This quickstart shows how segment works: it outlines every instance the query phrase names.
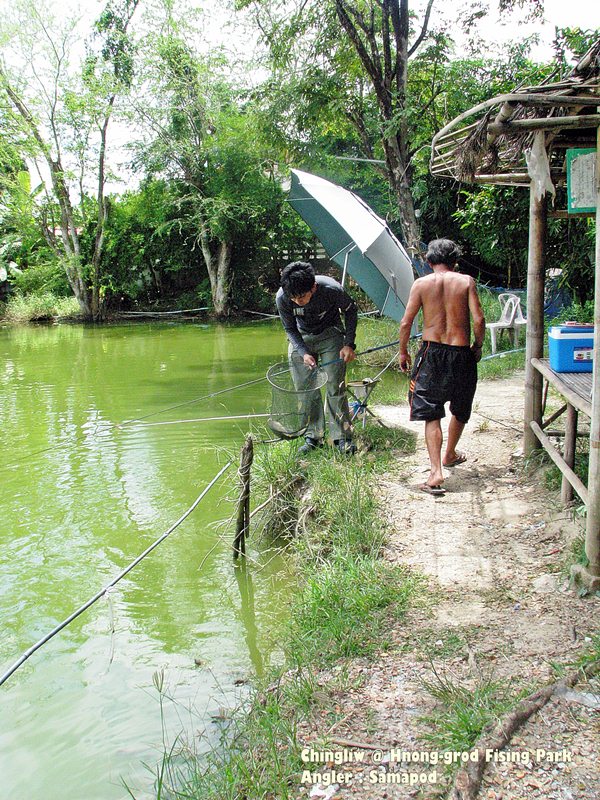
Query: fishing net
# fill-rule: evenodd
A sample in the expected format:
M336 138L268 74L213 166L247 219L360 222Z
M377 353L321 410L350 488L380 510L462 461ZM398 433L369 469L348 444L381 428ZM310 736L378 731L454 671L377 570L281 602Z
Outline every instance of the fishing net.
M320 403L320 390L327 381L326 371L318 367L310 368L303 365L295 365L293 373L288 363L278 363L268 369L267 378L271 386L272 398L270 415L267 423L270 428L279 438L291 440L304 435L308 428L310 421L310 410L314 405L316 392Z

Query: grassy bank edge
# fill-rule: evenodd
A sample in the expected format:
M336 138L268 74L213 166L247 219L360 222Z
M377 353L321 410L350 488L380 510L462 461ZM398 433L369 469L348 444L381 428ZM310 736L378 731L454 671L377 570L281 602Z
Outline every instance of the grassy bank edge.
M305 459L297 458L298 443L285 443L259 450L252 473L257 504L271 493L277 498L266 510L263 526L285 543L287 557L292 560L298 583L290 601L286 623L275 633L283 654L283 663L257 682L244 702L222 723L220 742L207 756L195 756L188 742L176 741L164 755L157 771L156 798L193 798L212 799L267 798L282 800L296 796L303 766L298 728L332 688L342 689L348 678L344 667L353 657L374 657L386 643L386 625L401 618L420 591L421 579L407 569L386 564L380 557L386 534L373 493L372 475L386 471L402 452L412 451L415 441L407 431L390 431L374 426L359 434L359 453L353 458L335 454L327 447ZM335 677L325 687L320 685L320 672L330 666Z

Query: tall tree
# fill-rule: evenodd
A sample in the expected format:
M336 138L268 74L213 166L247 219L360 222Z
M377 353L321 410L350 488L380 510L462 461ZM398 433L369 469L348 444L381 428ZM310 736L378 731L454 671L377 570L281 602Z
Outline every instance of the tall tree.
M324 72L335 72L338 61L348 59L347 50L349 44L367 78L368 92L378 111L377 132L385 163L386 176L397 203L402 230L409 248L418 254L420 243L420 232L410 188L412 157L414 153L409 126L407 84L409 59L416 53L427 35L433 0L429 1L418 31L412 33L408 0L303 0L295 3L284 0L240 0L238 7L254 6L257 10L258 22L269 45L276 68L311 69L311 64L320 64ZM372 124L368 118L369 100L365 98L364 81L354 80L354 91L347 85L348 95L353 97L347 106L349 118L354 124L366 158L373 158ZM345 42L339 35L340 29L345 33Z
M95 37L88 39L88 50L83 64L74 67L71 61L72 52L78 52L78 24L76 20L56 20L48 3L29 0L17 0L12 9L10 20L3 20L2 33L4 40L10 43L11 53L0 66L0 86L22 135L28 140L28 150L40 175L46 175L58 210L58 217L39 215L45 238L63 264L70 285L84 316L98 320L103 314L100 268L107 208L105 196L108 129L117 98L132 83L133 51L128 35L128 28L140 0L110 0L95 24ZM94 245L90 265L83 262L79 234L91 214L95 216ZM90 176L96 185L95 205L84 202Z
M167 178L181 184L180 206L186 225L193 222L197 231L197 244L209 276L214 314L218 317L228 316L231 306L232 256L236 242L256 234L256 221L272 217L274 208L283 200L281 190L273 175L272 166L261 151L260 134L252 109L229 84L226 78L230 65L217 53L201 56L195 53L177 24L170 19L160 34L151 36L148 43L146 69L146 94L136 110L139 119L146 125L146 140L138 146L138 161L148 174Z

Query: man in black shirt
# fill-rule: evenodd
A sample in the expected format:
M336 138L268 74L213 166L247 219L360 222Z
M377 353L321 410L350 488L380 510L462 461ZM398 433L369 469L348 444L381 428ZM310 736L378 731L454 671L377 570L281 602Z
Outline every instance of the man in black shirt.
M302 380L302 372L314 367L320 362L327 373L326 401L329 431L335 447L344 453L354 454L348 404L345 389L345 364L355 359L355 336L358 316L356 304L336 280L325 276L316 276L311 265L306 262L293 262L284 268L281 275L281 287L276 296L277 308L289 341L289 356L292 373ZM306 453L322 445L325 431L325 423L320 394L316 391L309 411L310 422L306 434L306 442L298 452ZM340 312L344 315L345 329L342 325Z

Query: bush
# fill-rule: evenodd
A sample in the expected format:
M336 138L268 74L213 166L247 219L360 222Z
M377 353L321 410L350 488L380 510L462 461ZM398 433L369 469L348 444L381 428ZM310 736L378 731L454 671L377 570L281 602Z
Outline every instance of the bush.
M15 294L5 305L3 318L6 322L23 323L38 320L77 317L80 313L79 305L75 297L58 297L49 291L42 294L25 296L21 294Z
M582 323L592 323L594 320L594 302L592 298L584 303L574 302L569 306L563 309L555 318L550 321L549 326L558 325L568 321L574 321Z
M42 296L48 292L58 298L66 298L71 296L72 292L67 280L64 269L58 261L48 261L30 266L17 275L11 278L11 283L17 291L23 295L29 295L36 294Z

